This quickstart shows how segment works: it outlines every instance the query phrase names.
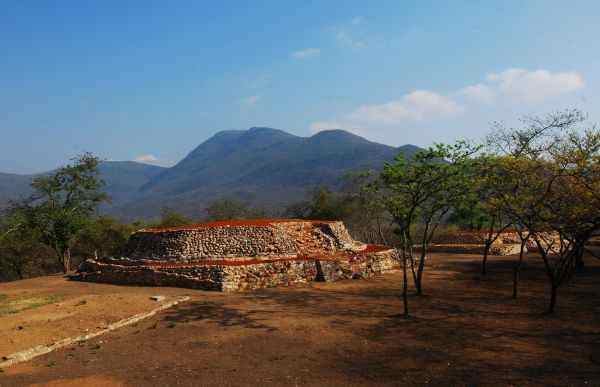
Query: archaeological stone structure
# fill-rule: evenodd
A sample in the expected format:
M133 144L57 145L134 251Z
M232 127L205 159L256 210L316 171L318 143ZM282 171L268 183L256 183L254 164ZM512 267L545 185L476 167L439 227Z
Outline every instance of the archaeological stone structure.
M395 250L384 246L368 245L354 240L349 234L343 223L338 221L317 221L286 219L265 219L261 220L226 221L171 228L149 228L140 230L131 235L123 258L114 258L88 259L80 266L78 276L81 280L122 284L158 286L173 286L222 291L239 291L315 281L333 281L352 278L367 278L390 270L396 263Z
M485 240L487 237L487 231L461 231L448 234L436 236L432 242L429 251L434 252L460 253L469 254L482 254L485 248ZM520 254L521 242L518 231L509 229L502 232L490 246L489 255L505 256L516 255ZM544 232L539 234L542 246L547 246L554 245L553 251L559 248L560 244L558 235L553 233ZM538 247L533 238L529 238L524 247L524 253L538 251Z

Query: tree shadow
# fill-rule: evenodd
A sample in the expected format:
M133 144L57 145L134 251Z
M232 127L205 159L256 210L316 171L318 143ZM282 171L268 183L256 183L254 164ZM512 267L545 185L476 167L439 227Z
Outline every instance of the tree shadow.
M259 314L270 313L269 311L259 310L255 310L248 312L225 306L222 302L214 302L202 301L200 302L191 302L186 304L182 304L177 307L167 312L163 320L169 323L186 323L198 321L211 321L223 327L241 327L251 329L260 329L274 332L277 328L272 327L262 322L256 315Z

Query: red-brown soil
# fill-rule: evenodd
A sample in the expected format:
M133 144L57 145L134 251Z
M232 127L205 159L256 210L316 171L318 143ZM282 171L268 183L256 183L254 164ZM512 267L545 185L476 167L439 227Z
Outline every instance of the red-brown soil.
M156 288L148 287L140 288L69 281L61 275L57 275L7 283L0 283L0 294L8 301L24 301L31 299L53 300L50 303L16 313L3 313L0 307L0 357L41 344L49 344L68 337L73 337L95 330L104 325L156 308L159 304L149 298L153 295L165 295L167 301L189 292L185 289L173 288Z
M472 255L434 254L428 265L424 282L426 296L410 296L411 319L401 318L401 273L392 273L373 280L352 280L333 283L314 283L309 286L268 289L249 293L229 294L188 290L192 300L144 321L77 346L66 348L0 372L0 385L7 386L37 383L57 386L70 385L379 385L491 386L506 385L600 385L600 265L590 260L586 272L560 290L556 316L544 315L547 302L546 279L537 257L528 258L523 274L519 299L511 300L512 257L491 257L488 278L482 279L479 274L479 257ZM123 298L132 297L136 292L165 294L170 290L74 283L60 284L53 277L31 281L50 281L57 292L64 286L82 286L79 295L84 296L90 291L122 289Z

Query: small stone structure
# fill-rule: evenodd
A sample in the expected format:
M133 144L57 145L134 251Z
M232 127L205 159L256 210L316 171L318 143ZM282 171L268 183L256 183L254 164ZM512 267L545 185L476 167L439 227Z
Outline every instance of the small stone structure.
M441 252L471 254L483 254L485 247L485 241L488 234L484 231L463 231L437 236L434 240L430 247L430 252ZM505 256L518 255L520 252L521 240L517 231L511 229L502 232L492 244L489 251L489 255ZM551 251L556 253L560 243L558 236L554 233L545 232L540 234L542 246L548 246L548 242L553 245ZM532 237L526 243L524 247L524 253L533 252L538 252L538 247Z
M80 266L78 278L82 280L123 284L158 286L174 286L223 291L239 291L314 281L332 281L349 278L366 278L390 270L396 263L394 250L385 246L369 245L353 240L342 222L336 221L315 221L288 219L262 219L237 221L215 222L182 227L142 229L131 235L124 258L88 259Z

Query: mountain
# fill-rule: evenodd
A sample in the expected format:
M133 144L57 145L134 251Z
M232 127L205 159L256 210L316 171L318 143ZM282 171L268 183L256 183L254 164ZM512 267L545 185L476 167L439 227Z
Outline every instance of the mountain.
M120 208L123 214L129 217L144 213L152 207L155 213L162 206L168 206L193 216L200 216L206 204L218 198L234 198L265 208L279 208L292 202L304 199L309 191L320 185L325 185L335 189L341 185L343 176L350 171L378 169L400 152L412 154L419 148L409 145L398 148L372 142L343 130L332 130L320 132L310 137L299 137L277 129L261 127L255 127L245 131L222 131L201 144L176 165L158 174L141 188L136 201Z
M168 207L194 217L201 216L207 204L219 198L239 199L252 205L270 209L276 209L305 198L311 190L321 185L336 189L340 188L344 175L351 171L378 169L400 152L410 155L415 153L419 148L410 144L397 148L369 141L361 137L342 130L322 131L310 137L299 137L281 130L263 127L254 127L247 130L232 130L219 132L195 148L182 160L170 169L131 162L104 162L101 167L101 174L107 183L106 190L112 198L112 204L103 207L103 211L127 220L138 218L151 218L157 216L163 207ZM0 175L0 195L18 193L23 191L23 175ZM14 188L6 188L3 181L8 181ZM32 177L26 177L25 187Z
M9 174L5 173L0 173L0 208L7 204L11 199L16 199L23 195L27 194L29 191L29 185L31 181L31 177L26 175Z
M129 161L106 161L101 163L99 168L100 174L106 184L104 189L111 198L112 203L105 205L103 209L107 210L116 205L132 199L136 194L140 187L166 168ZM30 183L34 177L48 173L52 171L39 174L26 175L8 174L0 173L0 207L7 204L11 200L27 197L31 192Z
M112 161L110 162L104 162L99 166L100 174L106 183L105 189L114 204L119 204L135 198L139 189L153 178L168 168L130 161Z

